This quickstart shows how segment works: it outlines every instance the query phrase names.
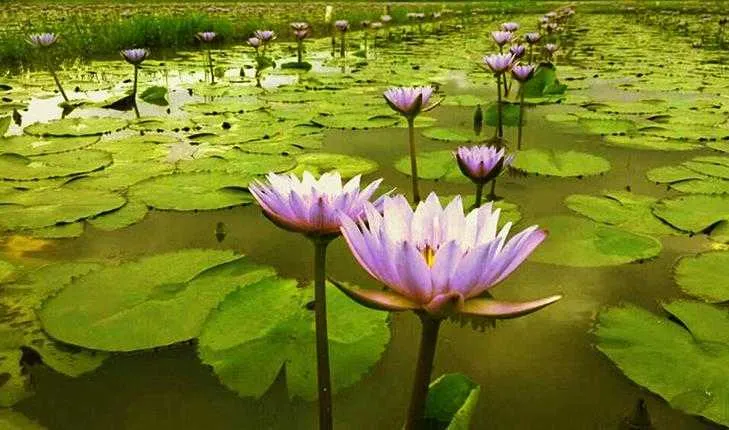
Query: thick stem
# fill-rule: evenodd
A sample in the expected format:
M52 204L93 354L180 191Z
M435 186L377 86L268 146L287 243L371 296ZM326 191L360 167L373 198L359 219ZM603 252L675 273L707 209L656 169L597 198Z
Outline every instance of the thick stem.
M367 31L365 30L363 38L364 46L364 58L367 58L368 42Z
M319 404L319 430L329 430L333 429L332 416L332 398L327 326L325 277L326 261L326 248L330 240L314 239L315 255L314 273L315 281L315 315L316 337L317 365L318 392Z
M408 121L409 143L409 148L411 164L411 174L412 184L413 202L417 204L420 200L420 196L418 186L418 176L415 141L415 137L414 118L410 117L406 120Z
M68 102L69 100L61 84L54 67L52 61L49 60L47 63L48 63L48 68L51 75L57 87L65 102Z
M483 193L484 183L480 182L476 184L476 191L474 209L480 207L482 203L482 197Z
M501 74L498 74L497 77L497 136L501 141L503 138L503 132L502 111L502 104L501 81Z
M346 53L345 51L346 47L346 41L345 32L342 32L341 35L340 53L340 57L343 58L345 57Z
M525 99L524 83L521 82L519 91L520 91L519 115L518 131L517 144L517 150L521 150L522 140L523 127L524 109L524 97Z
M211 79L211 84L215 84L214 74L213 69L214 69L212 56L210 47L207 51L208 56L208 60L209 68Z
M336 49L336 40L335 33L333 29L334 28L330 26L331 42L331 56L334 57L335 57Z
M297 51L297 61L300 65L302 63L303 53L303 42L300 38L300 40L298 40Z
M533 49L533 45L530 44L529 47L529 64L533 64L534 60Z
M489 194L486 198L490 201L496 201L497 199L497 197L495 193L496 182L496 178L493 178L491 182L491 186Z
M140 115L137 104L137 99L138 77L138 65L134 64L134 75L132 95L132 102L136 117L140 119Z
M441 320L432 318L426 315L421 316L422 329L420 346L413 387L405 430L420 430L424 428L424 414L429 385L431 376Z

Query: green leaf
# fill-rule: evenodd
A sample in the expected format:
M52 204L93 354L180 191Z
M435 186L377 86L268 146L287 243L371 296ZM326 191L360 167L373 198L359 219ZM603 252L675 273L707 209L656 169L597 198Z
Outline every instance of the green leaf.
M669 402L671 406L690 414L700 415L720 424L729 425L729 410L726 406L729 389L729 314L724 310L708 304L688 301L677 301L663 306L675 320L665 318L631 305L613 308L601 313L596 331L598 342L597 348L617 365L624 374L636 383L659 395Z
M524 86L524 92L525 98L541 98L547 96L564 94L568 86L561 84L557 78L556 68L550 64L541 64L538 67L532 78Z
M12 122L12 117L8 115L9 116L4 116L0 117L0 137L4 136L5 134L8 130Z
M116 131L126 128L128 124L126 120L118 118L108 117L86 117L82 118L67 118L45 122L35 123L25 127L24 131L28 134L40 136L84 136L99 135Z
M674 269L676 282L682 290L691 295L712 303L716 303L729 301L729 252L715 251L691 256L684 256L679 259Z
M82 151L75 151L29 157L25 157L17 154L0 154L0 176L5 179L14 180L31 180L66 177L94 171L102 169L112 163L112 155L106 152L94 150L84 150Z
M187 211L192 210L213 210L249 204L253 202L253 198L246 188L251 178L250 176L219 172L193 172L156 176L138 183L130 188L129 195L133 200L144 202L148 206L163 210Z
M701 145L687 141L669 139L653 136L636 136L614 135L609 135L604 137L604 143L609 145L623 148L643 150L670 151L687 151L701 148Z
M294 156L298 166L291 172L299 176L306 170L317 176L330 171L338 171L343 178L351 178L359 174L363 175L377 171L378 164L366 158L340 154L326 153L307 153Z
M599 224L580 218L569 216L551 216L537 221L539 226L549 231L549 237L536 250L530 259L532 261L575 267L593 267L618 265L653 258L659 254L662 247L660 242L654 238L646 235L634 233L610 226Z
M222 382L241 396L260 397L266 392L284 365L289 396L313 401L317 396L314 312L307 307L313 296L313 287L298 288L295 280L270 278L241 288L230 294L210 316L199 339L199 354L203 362L211 366ZM370 310L355 303L329 283L327 289L328 324L333 388L334 392L355 384L379 359L390 339L387 313Z
M665 199L661 200L654 205L653 212L656 216L678 229L693 233L698 233L708 229L720 221L729 220L729 197L716 195L691 195L681 197Z
M61 137L59 138L22 135L23 136L12 136L0 139L0 152L5 153L14 153L29 157L29 156L50 154L64 152L81 149L89 146L99 141L99 136L77 137Z
M510 127L517 127L519 124L519 120L520 108L518 104L502 104L502 120L503 126ZM498 112L496 103L492 103L487 106L483 113L484 117L484 123L495 128L498 124ZM524 123L526 126L526 119L524 119Z
M565 201L568 208L595 221L615 226L631 232L655 235L677 234L678 232L654 216L651 209L657 199L647 196L639 195L623 191L616 191L612 192L606 192L601 196L594 196L577 194L568 196Z
M424 137L436 140L450 142L462 142L462 143L474 141L478 138L472 131L468 130L457 129L441 127L433 127L425 130L421 133Z
M197 337L208 314L226 295L240 286L252 283L275 274L271 268L257 265L228 251L198 250L191 249L153 256L115 266L109 266L77 279L45 303L39 315L45 331L52 337L66 343L103 351L134 351L173 344Z
M480 386L462 374L455 373L443 375L431 383L426 401L425 414L428 429L437 430L467 430L471 428L470 422L480 395Z
M130 201L120 208L116 210L88 219L88 222L95 228L106 231L112 231L121 229L140 222L148 214L148 209L146 205L142 203L134 201Z
M581 126L589 133L604 135L623 135L633 132L636 128L635 123L629 120L619 119L610 117L603 119L588 117L580 117L577 122Z
M7 430L45 430L45 428L34 421L28 418L24 415L18 412L16 412L10 409L0 409L0 428Z
M395 115L373 115L367 112L339 112L337 113L317 116L311 120L315 124L323 127L337 129L352 129L350 130L364 129L383 128L395 126L401 119Z
M418 176L420 179L435 180L444 180L452 182L466 183L471 181L463 175L458 166L453 151L447 150L441 151L421 152L416 156L416 160L418 169ZM398 160L395 165L396 170L411 177L411 164L410 157L406 156Z
M166 87L158 86L153 86L146 89L140 94L140 98L145 102L159 106L168 106L169 104L167 97L168 91Z
M529 149L517 152L512 167L525 172L542 175L564 177L577 177L601 174L609 171L611 167L609 162L605 159L591 154L573 151L559 151L548 149Z
M0 284L7 282L12 278L15 273L16 269L14 265L4 260L0 260Z

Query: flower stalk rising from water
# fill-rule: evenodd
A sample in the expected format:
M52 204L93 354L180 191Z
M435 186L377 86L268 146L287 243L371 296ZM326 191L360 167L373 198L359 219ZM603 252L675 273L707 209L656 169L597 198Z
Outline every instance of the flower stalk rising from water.
M495 192L495 187L496 179L506 167L510 165L513 160L513 155L507 155L505 149L492 146L476 146L472 147L459 147L454 154L461 172L475 184L476 188L475 202L474 207L477 208L481 206L482 202L483 188L488 182L492 183L491 191L487 199L493 201L497 199Z
M349 29L349 22L346 20L337 20L334 24L335 28L340 32L340 57L345 59L346 53L346 34Z
M505 73L508 72L514 60L513 54L509 53L507 54L494 54L484 57L483 60L484 65L492 72L496 79L497 83L497 117L496 140L499 142L503 142L503 128L502 105L502 79L505 79Z
M217 36L216 32L212 32L200 32L195 35L200 41L206 45L207 51L207 57L209 69L210 74L211 84L215 84L214 68L212 55L211 52L211 44Z
M255 181L249 187L250 191L262 208L264 215L276 225L286 230L303 234L313 242L314 254L315 300L314 304L315 320L319 409L319 430L332 430L332 394L327 327L325 277L326 250L329 243L340 235L341 221L339 216L345 216L349 219L359 220L363 218L366 206L382 180L377 180L360 190L360 175L343 184L339 172L325 173L317 181L309 171L303 173L302 180L292 174L268 174L265 182Z
M59 37L53 33L40 33L38 34L31 34L28 38L28 42L32 45L44 51L44 55L46 50L57 43ZM69 101L67 96L56 73L55 66L49 55L45 55L46 64L56 86L65 102Z
M500 209L493 210L491 202L465 215L460 195L444 208L435 194L431 194L414 211L403 195L383 197L382 214L371 204L365 203L366 219L360 220L342 216L342 233L356 260L374 278L385 285L389 290L362 289L335 283L344 293L357 302L370 308L394 312L411 310L419 316L422 324L421 341L410 405L405 430L424 429L424 409L434 360L439 328L443 320L450 317L486 320L514 318L532 313L562 299L557 295L528 302L507 302L494 299L489 291L513 273L546 237L548 233L533 225L506 240L512 225L508 223L498 230Z
M440 102L430 103L434 90L432 87L396 87L386 90L383 95L386 101L391 108L400 114L404 116L408 123L409 151L411 163L412 197L415 203L420 202L420 196L418 186L418 178L415 139L414 121L420 113L429 111L437 107Z
M134 69L133 87L131 96L132 98L132 102L136 117L139 118L140 114L138 108L136 98L138 90L138 75L139 67L142 63L150 54L147 49L127 49L120 52L121 55L127 63L133 65Z
M535 66L531 64L524 65L520 63L521 64L514 65L511 70L511 74L514 79L520 83L519 96L520 101L519 106L519 119L518 126L517 149L521 150L522 143L523 127L524 109L525 87L526 83L534 76L535 70Z
M290 24L297 42L297 63L302 65L303 61L303 44L304 40L310 35L311 30L309 24L305 22L295 22Z

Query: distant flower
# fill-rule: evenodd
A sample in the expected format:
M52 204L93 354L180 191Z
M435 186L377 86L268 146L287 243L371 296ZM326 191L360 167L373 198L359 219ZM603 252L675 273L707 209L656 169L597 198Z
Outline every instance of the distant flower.
M533 45L539 42L541 38L541 34L537 32L529 32L531 33L527 33L524 35L524 39L529 45Z
M543 17L540 17L538 21L539 21L540 24L545 25L550 22L550 18L546 16L541 16Z
M372 29L377 30L383 28L383 23L378 21L376 21L372 23L371 26Z
M490 34L495 43L499 46L503 46L507 43L511 41L513 35L511 32L505 31L494 31Z
M371 203L365 202L366 220L358 220L342 216L342 233L358 263L374 278L390 289L386 291L337 285L345 294L359 303L372 308L390 311L415 310L438 320L456 313L491 318L511 318L531 313L559 300L562 296L553 296L530 302L514 303L497 301L482 295L515 271L546 237L547 233L534 225L506 240L512 224L508 222L500 231L496 228L501 210L493 210L490 202L466 215L463 209L461 197L457 197L444 209L435 193L431 195L414 210L403 196L384 197L382 215Z
M349 30L349 22L346 20L336 20L334 24L337 29L341 32L345 32Z
M385 24L386 24L392 21L392 17L389 15L383 15L380 17L380 21Z
M544 48L547 53L551 56L552 55L557 51L559 50L559 49L558 45L551 43L547 43L549 44L545 44Z
M310 34L309 30L308 29L306 30L296 30L294 31L294 35L297 40L302 40L308 37Z
M416 13L412 12L408 12L406 15L407 18L410 19L415 19L417 15Z
M206 43L210 43L211 42L216 38L217 34L214 32L200 32L196 35L199 40L200 40Z
M531 79L535 71L535 66L528 64L527 65L517 64L512 67L511 72L513 78L518 81L523 83Z
M309 30L310 27L308 23L304 22L293 22L289 24L293 31L305 31Z
M508 71L512 65L514 58L510 52L506 54L494 54L487 56L483 57L483 62L495 75L500 75Z
M388 104L392 109L406 117L413 118L419 114L422 110L429 110L436 106L429 106L430 99L435 90L431 87L425 85L420 87L394 87L385 91L383 95Z
M259 39L261 43L266 44L271 41L275 39L277 37L275 32L271 30L258 30L254 32L254 36Z
M425 13L419 12L421 13L415 13L415 18L419 20L424 20L425 18Z
M526 50L525 46L520 44L515 44L517 45L512 45L509 50L509 52L513 55L514 59L519 59L524 56Z
M254 48L257 49L261 46L261 42L262 43L260 39L256 37L251 37L247 39L248 46L249 45Z
M552 19L556 17L557 15L557 13L553 11L551 11L547 13L543 16L549 19Z
M519 29L519 24L515 22L507 22L502 24L501 25L501 30L513 33Z
M360 22L361 27L365 29L369 28L371 25L371 21L367 20L364 20Z
M135 65L139 65L149 56L150 52L146 49L127 49L120 52L123 58L129 63Z
M269 173L266 178L266 182L256 180L250 184L249 189L251 193L261 206L265 215L279 227L312 236L322 236L339 235L341 223L340 216L344 215L351 219L358 220L364 217L365 206L383 179L376 180L360 191L360 175L355 177L343 185L340 175L337 171L325 173L317 180L310 172L305 171L301 180L294 174L281 174Z
M547 24L546 24L545 28L548 33L551 33L560 30L560 28L557 23L551 22Z
M505 149L492 146L474 146L472 147L459 147L455 153L456 159L461 172L473 182L479 184L485 184L498 176L502 172L504 168L510 165L513 159L513 155L507 155Z
M53 33L40 33L38 34L33 34L29 35L28 42L35 46L40 47L48 47L56 43L58 39L57 35Z
M433 12L432 15L433 19L437 19L436 20L441 18L442 14L441 12Z

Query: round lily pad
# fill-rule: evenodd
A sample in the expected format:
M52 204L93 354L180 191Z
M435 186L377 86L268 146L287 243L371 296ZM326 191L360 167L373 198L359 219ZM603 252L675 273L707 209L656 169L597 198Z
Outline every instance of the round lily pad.
M596 118L578 118L578 124L585 128L585 130L591 133L603 135L621 135L633 132L636 128L635 123L629 120L626 120L611 118L600 119Z
M681 181L685 181L693 179L703 179L705 176L684 166L678 165L680 166L668 166L660 167L649 170L646 174L647 178L652 181L658 183L672 183Z
M729 194L729 180L725 180L716 178L706 178L704 179L694 179L673 183L670 185L671 189L684 193L691 194Z
M52 337L66 343L103 351L132 351L168 345L195 338L199 333L208 314L226 295L240 286L255 282L275 274L271 268L257 265L228 251L190 249L152 256L115 266L108 266L77 279L44 303L39 315L45 331Z
M84 148L94 144L100 139L96 136L55 138L51 137L21 136L13 136L0 139L0 150L4 153L13 153L25 156L43 155L70 151Z
M317 116L311 120L313 123L326 128L343 129L368 129L390 127L394 126L399 122L400 118L394 115L372 115L365 112L344 112Z
M306 153L293 156L298 164L292 172L300 176L304 171L308 171L317 176L330 171L338 171L343 178L350 178L360 174L364 175L376 171L378 167L377 163L367 159L359 157L341 154L325 153Z
M156 176L138 183L130 188L129 195L135 200L140 201L155 209L184 211L193 210L209 210L220 209L252 203L253 198L246 188L252 177L221 172L193 172Z
M473 131L441 127L433 127L427 129L422 132L422 136L435 140L450 142L469 142L477 139Z
M445 180L451 182L465 183L470 181L462 174L457 164L453 151L446 150L441 151L421 152L416 156L419 178L429 180ZM410 157L406 156L398 160L395 165L396 170L409 176L411 175L411 164Z
M668 139L655 136L636 136L614 135L609 135L604 137L604 141L607 145L633 149L646 150L669 151L686 151L700 149L701 145L687 141Z
M112 231L124 228L139 222L148 214L148 207L142 203L134 201L130 201L120 208L116 210L88 219L89 224L98 229L106 231Z
M562 151L539 149L529 149L518 152L512 165L513 168L529 173L533 173L543 175L563 177L577 177L601 174L610 170L611 167L609 161L601 157L591 154L573 151Z
M116 131L126 128L128 124L127 120L111 117L85 117L81 118L67 118L41 123L34 123L24 128L25 133L33 135L42 136L46 135L51 136L84 136L99 135Z
M691 195L661 200L654 205L653 211L655 215L676 228L687 232L696 233L702 232L708 229L720 221L729 220L729 197L717 195Z
M182 106L182 109L190 113L195 114L216 115L228 113L241 113L254 111L265 108L264 102L255 97L242 97L234 99L220 100L212 102L201 102L189 103Z
M108 152L93 150L82 150L60 153L27 157L16 154L0 154L0 176L5 179L16 180L31 180L66 177L102 169L112 163L112 156Z
M729 252L721 251L714 251L691 256L685 256L679 259L674 269L676 281L680 288L688 294L698 297L708 302L717 303L729 301Z
M569 216L553 216L539 220L536 224L548 230L550 234L547 240L537 248L530 260L540 262L559 265L577 267L593 267L618 265L653 258L659 254L662 247L660 242L651 236L630 232L616 227L600 224L581 218Z
M242 396L260 397L264 394L284 366L289 396L312 400L317 397L314 312L306 305L313 299L313 287L298 288L295 280L268 278L257 283L245 286L232 293L211 314L203 329L199 342L199 354L203 362L211 366L222 383ZM327 284L328 329L333 389L335 392L356 383L379 359L390 339L387 313L370 310L355 303L334 287Z

